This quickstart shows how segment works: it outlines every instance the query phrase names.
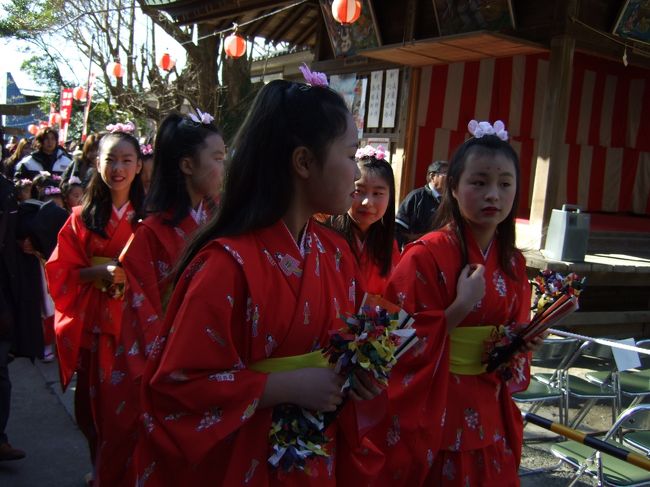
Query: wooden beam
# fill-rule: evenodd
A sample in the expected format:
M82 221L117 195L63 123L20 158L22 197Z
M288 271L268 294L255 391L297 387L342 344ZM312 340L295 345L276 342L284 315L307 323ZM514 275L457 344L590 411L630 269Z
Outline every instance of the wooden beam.
M533 248L542 249L546 242L546 233L548 229L551 213L557 202L558 192L558 182L561 169L561 152L563 148L571 85L573 66L573 56L575 48L575 38L567 36L558 36L551 41L551 48L546 97L540 125L540 133L532 197L528 241Z
M404 68L410 69L411 75L410 85L408 90L409 92L404 143L404 164L402 170L398 192L396 195L396 204L400 201L413 189L417 164L416 149L417 118L419 101L419 96L415 96L420 92L421 76L421 68Z
M294 11L289 13L283 21L283 22L277 30L269 36L275 39L283 39L286 34L293 28L297 28L299 19L307 14L307 10L304 5L295 8Z

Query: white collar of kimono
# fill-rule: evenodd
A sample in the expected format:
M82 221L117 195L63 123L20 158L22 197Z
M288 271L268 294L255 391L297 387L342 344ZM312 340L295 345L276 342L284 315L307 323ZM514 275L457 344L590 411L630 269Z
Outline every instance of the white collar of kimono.
M293 236L285 223L282 219L283 226L289 234L297 249L302 257L304 258L306 254L306 241L307 229L309 225L309 221L303 229L301 238L299 243L295 241Z
M201 200L198 207L195 209L190 207L190 213L197 225L201 225L205 222L207 218L207 214L203 206L203 200Z
M122 219L128 207L128 202L118 209L115 205L112 206L113 210L116 214L118 218L118 219Z
M493 242L494 242L494 238L493 238L488 245L485 251L483 251L479 245L479 249L483 257L484 261L486 261L492 246Z

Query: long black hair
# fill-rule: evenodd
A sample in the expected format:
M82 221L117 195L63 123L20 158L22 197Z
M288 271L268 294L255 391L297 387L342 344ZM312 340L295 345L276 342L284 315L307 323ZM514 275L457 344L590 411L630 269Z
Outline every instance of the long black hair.
M341 96L328 88L281 80L273 80L261 89L236 136L230 152L232 156L226 169L220 207L216 216L200 229L181 257L176 278L205 244L218 237L239 235L269 226L281 219L288 210L294 194L292 164L292 156L295 149L302 146L308 148L322 165L331 141L345 134L349 112Z
M501 269L511 277L514 277L512 270L511 261L517 251L516 244L516 224L515 219L517 214L520 190L520 172L518 156L510 144L494 135L486 135L479 138L470 138L458 147L453 155L449 165L447 176L447 182L441 204L436 213L433 225L434 229L450 224L460 243L462 256L462 268L467 264L468 260L467 244L464 237L464 229L465 223L460 211L457 201L452 192L457 189L461 176L464 172L467 159L472 155L480 155L493 156L500 154L512 161L515 169L516 183L516 190L511 211L503 221L497 225L496 239L499 244L499 261Z
M82 201L82 210L81 214L82 220L88 229L104 238L108 238L105 229L111 216L112 208L112 199L110 189L101 176L101 172L98 168L92 174ZM131 184L129 192L129 200L135 211L132 224L136 223L143 215L142 211L144 194L140 173L136 173L135 177ZM139 142L135 137L127 133L116 132L104 135L99 142L98 152L101 156L102 148L108 140L117 139L132 144L139 160L141 158Z
M387 161L372 157L359 160L359 167L362 173L378 176L385 181L389 189L389 199L387 208L382 218L371 225L366 233L365 246L372 262L379 266L381 276L387 276L392 268L392 258L395 235L395 185L392 167ZM348 213L331 218L329 225L344 235L355 255L359 258L359 250L357 246L356 237L360 231L357 225Z
M145 207L147 213L158 213L173 210L172 218L164 222L171 226L175 226L189 214L191 203L190 197L186 185L186 177L180 167L181 159L188 157L195 163L197 162L199 153L204 147L206 138L213 134L222 135L215 123L206 123L196 122L189 118L177 113L170 113L162 122L155 137L154 148L153 173L150 187L146 198Z

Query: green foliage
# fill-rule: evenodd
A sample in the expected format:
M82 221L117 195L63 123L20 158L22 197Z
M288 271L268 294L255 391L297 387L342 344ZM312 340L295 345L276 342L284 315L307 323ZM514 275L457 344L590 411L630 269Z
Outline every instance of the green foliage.
M60 20L62 15L64 15L63 0L8 0L3 4L5 16L0 21L0 37L10 37L18 39L30 40L34 35L46 33L50 29Z

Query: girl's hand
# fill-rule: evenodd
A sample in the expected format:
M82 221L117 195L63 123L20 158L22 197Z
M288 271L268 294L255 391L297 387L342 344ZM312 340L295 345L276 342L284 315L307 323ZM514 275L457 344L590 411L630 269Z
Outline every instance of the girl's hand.
M352 386L349 391L349 395L355 400L370 400L381 394L383 387L377 383L371 373L364 371L356 371L354 374L354 378L352 382Z
M456 299L465 305L470 310L485 296L485 281L484 277L485 267L479 263L475 265L466 265L462 270L458 279L457 286L457 295Z
M106 264L106 271L107 275L106 280L114 284L124 284L126 281L126 275L122 267L121 267L116 264Z
M341 390L344 379L330 368L305 368L292 371L271 373L267 380L266 387L261 400L260 407L272 407L278 404L287 403L292 403L307 409L325 412L335 411L337 407L343 400L343 394Z
M534 338L527 342L526 343L523 351L531 352L533 353L537 351L542 347L544 342L544 337L548 334L547 332L543 334L544 335L534 337Z
M447 323L447 328L449 332L459 325L472 310L475 305L482 299L485 293L485 281L484 276L485 266L478 264L476 265L467 265L462 269L457 282L457 292L456 297L452 304L445 310L445 315Z

